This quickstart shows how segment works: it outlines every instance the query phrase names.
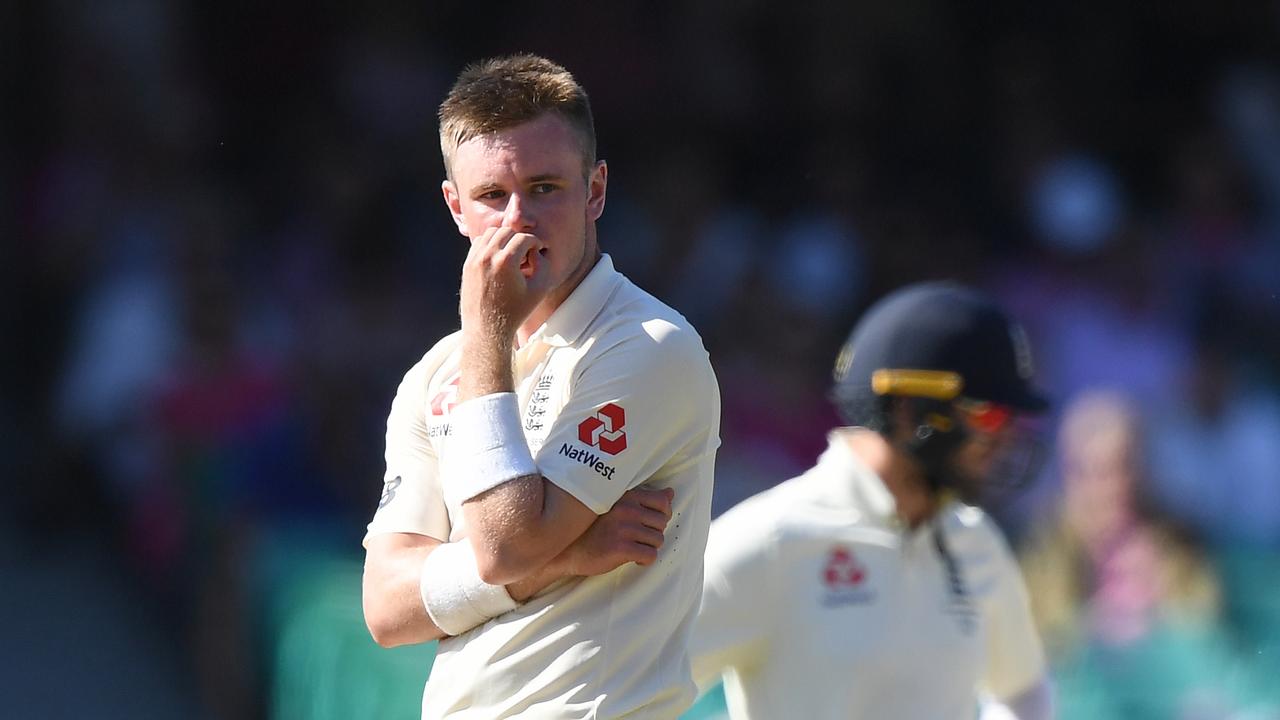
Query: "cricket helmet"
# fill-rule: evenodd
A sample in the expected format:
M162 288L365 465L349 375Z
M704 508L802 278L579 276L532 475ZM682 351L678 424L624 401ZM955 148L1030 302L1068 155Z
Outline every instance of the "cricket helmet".
M889 437L893 434L890 409L893 399L902 397L910 404L916 428L906 450L923 462L933 484L947 485L946 460L967 436L964 424L957 421L956 406L976 404L1029 415L1046 410L1049 401L1032 386L1033 365L1026 336L1021 327L983 293L954 283L918 283L901 288L874 304L862 317L838 356L834 373L833 401L846 423L874 429Z

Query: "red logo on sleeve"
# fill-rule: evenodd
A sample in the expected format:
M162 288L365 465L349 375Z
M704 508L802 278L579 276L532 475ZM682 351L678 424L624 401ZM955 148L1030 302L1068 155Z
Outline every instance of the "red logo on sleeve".
M431 415L436 416L440 416L448 414L457 403L457 398L458 388L460 381L460 374L450 381L434 396L430 402Z
M578 427L578 436L580 441L587 445L599 447L602 452L615 456L627 448L626 434L623 430L625 422L625 413L623 407L610 403L601 407L594 416L582 421Z

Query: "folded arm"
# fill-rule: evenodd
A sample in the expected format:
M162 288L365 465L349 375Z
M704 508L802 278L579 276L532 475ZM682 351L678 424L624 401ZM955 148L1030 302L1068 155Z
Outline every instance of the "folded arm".
M363 610L367 626L373 638L380 646L387 647L426 642L446 636L431 619L427 612L420 593L421 572L426 558L442 542L428 536L411 533L388 533L368 538L362 586Z
M488 583L507 584L523 579L552 560L585 532L597 518L596 513L575 498L538 475L522 477L487 491L464 503L463 513L474 543L481 577Z
M658 549L662 546L664 530L671 517L672 491L638 489L627 492L608 513L597 517L577 540L539 568L505 587L510 598L516 602L523 602L559 580L569 577L605 574L631 561L645 567L656 561ZM432 620L423 598L422 587L453 582L453 578L425 576L428 555L444 544L437 539L413 533L389 533L369 538L363 582L363 602L366 622L375 641L385 647L425 642L449 635Z

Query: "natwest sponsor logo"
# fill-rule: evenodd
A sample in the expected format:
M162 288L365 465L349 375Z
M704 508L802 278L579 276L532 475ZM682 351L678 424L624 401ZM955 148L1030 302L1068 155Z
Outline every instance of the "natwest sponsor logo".
M583 444L598 447L601 451L610 455L617 455L627 448L626 434L623 428L625 424L625 410L612 402L601 407L594 416L582 421L578 427L578 437Z
M606 464L602 457L586 449L574 447L567 443L562 443L559 454L589 467L607 479L611 479L616 471L615 467Z
M821 600L824 606L833 607L848 605L862 605L874 602L876 595L875 591L868 586L868 570L857 558L849 547L844 545L835 545L829 551L827 560L822 569L821 579L826 589Z
M831 590L858 586L866 579L866 571L858 562L849 548L837 545L831 549L828 560L823 572L823 580Z
M457 403L458 388L460 381L460 374L455 376L448 382L441 389L431 400L429 404L432 416L443 416L448 414Z

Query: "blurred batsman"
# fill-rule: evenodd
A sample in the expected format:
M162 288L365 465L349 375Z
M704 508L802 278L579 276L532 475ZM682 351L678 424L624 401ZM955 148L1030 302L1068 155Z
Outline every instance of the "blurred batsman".
M847 425L832 432L827 449L811 470L741 503L713 522L706 558L704 593L691 648L696 680L705 688L723 674L729 712L734 719L846 718L945 719L1010 717L1034 720L1052 717L1052 702L1041 644L1034 630L1023 580L1001 534L989 517L971 504L992 487L1021 481L1035 468L1030 416L1043 411L1048 403L1029 386L1033 368L1024 332L987 298L971 290L949 284L923 284L904 288L875 304L860 321L836 362L834 398Z
M446 172L442 195L460 233L471 241L460 280L461 330L441 340L406 374L389 412L383 497L365 536L364 609L369 630L386 647L443 638L424 693L423 718L674 718L690 705L696 693L686 650L700 594L721 406L717 384L701 339L683 317L628 281L599 249L595 224L605 206L607 166L597 158L593 122L586 93L565 69L541 57L522 55L482 62L463 71L440 108L440 137Z

